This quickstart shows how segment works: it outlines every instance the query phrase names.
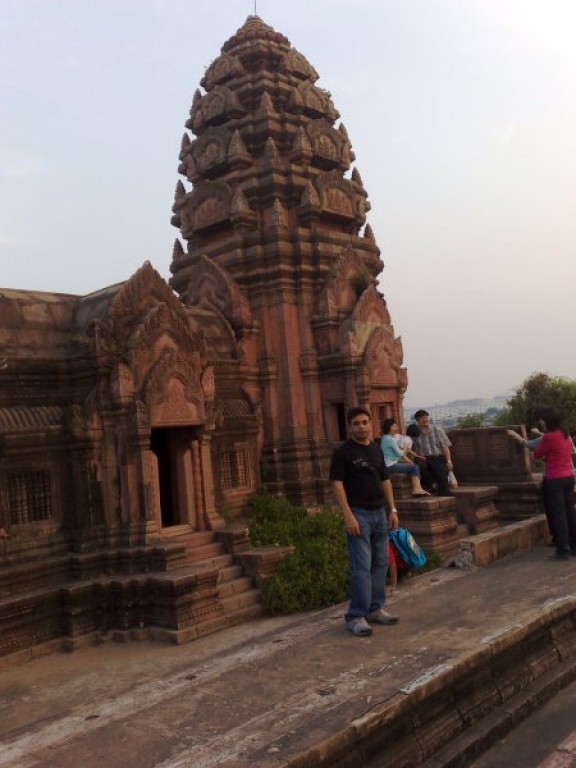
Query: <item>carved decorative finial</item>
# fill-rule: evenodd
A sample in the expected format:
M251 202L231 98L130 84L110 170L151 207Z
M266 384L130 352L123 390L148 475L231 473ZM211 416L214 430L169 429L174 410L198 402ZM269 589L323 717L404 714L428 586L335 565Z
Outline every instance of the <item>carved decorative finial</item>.
M179 239L175 239L172 255L172 260L174 263L178 263L182 261L184 257L185 253L183 249L182 245Z
M273 205L271 217L271 227L281 229L286 229L287 227L286 213L279 199L275 198Z
M267 91L264 91L261 98L260 105L260 111L267 114L271 113L275 111L274 105L270 96Z
M246 147L243 141L239 130L237 128L233 134L230 141L229 146L229 155L241 154L243 155L247 153Z
M239 129L236 129L233 134L229 143L228 152L228 160L233 167L238 165L243 166L249 165L251 161L251 157L247 150L241 135Z
M182 159L187 153L191 145L190 139L187 133L184 133L182 137L181 144L180 159Z
M367 239L374 241L375 240L375 236L374 235L373 230L369 223L367 223L364 230L364 238Z
M312 148L310 141L307 134L302 126L300 126L296 134L293 144L293 151L298 152L310 152Z
M352 173L351 177L353 181L361 187L363 188L363 182L360 174L357 168L355 166L352 171Z
M235 215L247 212L251 210L249 202L241 188L238 188L234 194L230 206L230 211L232 215Z
M302 195L301 202L302 206L320 207L320 199L318 194L312 182L309 179Z
M176 202L186 195L186 190L182 181L178 180L175 191L175 195L174 200Z
M345 140L349 141L349 136L346 128L343 122L342 124L342 121L339 125L338 129L342 136Z
M273 165L277 163L279 159L279 155L277 147L275 142L273 138L269 137L266 142L264 155L268 163Z

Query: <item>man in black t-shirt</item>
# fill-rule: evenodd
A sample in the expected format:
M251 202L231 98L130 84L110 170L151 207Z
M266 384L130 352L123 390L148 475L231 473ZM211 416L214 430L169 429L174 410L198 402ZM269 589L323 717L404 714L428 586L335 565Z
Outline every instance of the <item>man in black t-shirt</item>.
M334 451L331 462L330 473L335 499L344 517L346 528L351 570L350 591L350 603L345 619L348 629L355 635L363 636L373 633L369 623L394 624L399 620L383 610L385 599L385 584L388 565L388 527L398 528L398 516L395 508L392 489L380 447L372 438L370 413L366 408L356 407L349 410L347 416L350 439ZM384 508L385 504L389 513L388 520Z

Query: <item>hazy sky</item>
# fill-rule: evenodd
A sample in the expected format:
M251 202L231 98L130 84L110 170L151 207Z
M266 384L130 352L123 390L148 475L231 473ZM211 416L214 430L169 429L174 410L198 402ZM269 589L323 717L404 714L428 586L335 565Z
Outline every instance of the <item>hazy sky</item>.
M257 14L282 34L319 70L319 86L329 90L350 136L372 207L369 217L386 266L381 283L397 334L402 337L409 376L408 405L431 405L458 398L492 396L515 388L535 370L576 378L576 1L566 0L257 0ZM176 183L179 148L192 97L206 68L255 8L251 0L0 0L0 286L84 294L130 277L147 259L168 279L173 242L179 232L169 224Z

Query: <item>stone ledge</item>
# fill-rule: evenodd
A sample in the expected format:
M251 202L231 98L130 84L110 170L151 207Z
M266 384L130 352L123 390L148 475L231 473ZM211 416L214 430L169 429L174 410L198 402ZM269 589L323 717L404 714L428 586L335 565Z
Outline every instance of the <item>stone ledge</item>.
M474 566L484 566L496 560L516 552L533 548L537 544L546 541L549 536L548 526L545 515L537 515L528 519L507 525L461 540L458 553L454 561L457 567L468 568Z
M285 768L348 768L375 764L381 767L404 765L444 768L468 765L497 738L507 733L562 688L576 679L576 598L570 597L556 602L537 618L488 638L474 650L461 656L452 663L442 664L403 686L392 696L376 704L363 716L352 721L343 729L284 763Z
M281 563L286 557L295 550L295 546L280 546L276 547L267 546L255 548L249 551L240 553L234 556L235 562L241 564L247 576L249 576L256 587L261 588L265 582L276 573Z

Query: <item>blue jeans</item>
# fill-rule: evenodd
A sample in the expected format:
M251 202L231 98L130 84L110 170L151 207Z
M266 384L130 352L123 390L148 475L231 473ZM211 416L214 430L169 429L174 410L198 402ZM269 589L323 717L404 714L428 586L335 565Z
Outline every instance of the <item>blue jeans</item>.
M347 541L351 567L350 590L350 603L345 618L346 622L359 617L364 617L371 612L385 605L385 583L388 567L388 527L387 518L383 508L376 510L368 510L352 506L352 512L360 525L360 535L356 536L347 535Z
M407 474L413 477L420 477L420 470L417 464L413 463L412 464L396 462L395 464L387 466L387 470L389 474Z

